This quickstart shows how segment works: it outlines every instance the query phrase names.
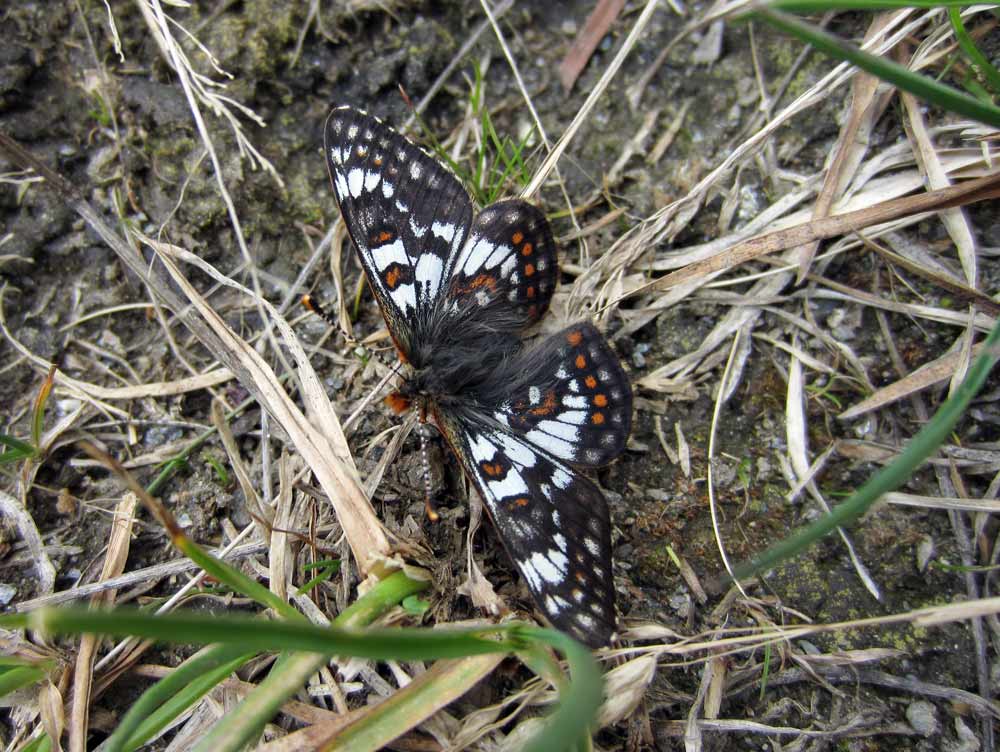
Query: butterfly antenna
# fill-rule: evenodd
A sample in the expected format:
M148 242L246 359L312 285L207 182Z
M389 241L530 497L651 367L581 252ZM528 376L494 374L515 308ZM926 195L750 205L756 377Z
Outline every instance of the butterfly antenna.
M425 494L425 507L426 513L431 522L436 522L441 518L434 507L432 497L432 487L429 458L427 446L428 438L428 429L426 423L420 423L417 428L417 432L420 439L420 446L422 465L422 470Z
M300 300L301 304L307 309L313 313L319 316L329 325L334 328L339 328L339 323L335 317L317 300L308 294L304 294Z

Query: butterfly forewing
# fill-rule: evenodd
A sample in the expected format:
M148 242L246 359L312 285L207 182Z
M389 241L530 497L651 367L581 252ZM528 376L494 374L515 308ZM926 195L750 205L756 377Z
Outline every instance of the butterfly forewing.
M325 126L325 150L331 179L340 209L365 271L395 341L404 356L408 355L415 326L440 301L454 261L467 240L472 221L472 205L467 192L454 175L444 166L375 117L347 106L333 109Z
M509 554L545 616L557 628L594 647L607 644L615 630L614 588L611 566L611 536L609 512L604 497L591 482L555 458L539 450L536 446L500 427L438 409L435 418L479 492Z
M458 257L446 296L459 305L470 298L483 307L500 302L517 312L515 320L522 327L538 321L547 309L556 284L557 270L556 250L548 221L538 208L522 200L510 199L492 204L481 211L475 219L468 242Z

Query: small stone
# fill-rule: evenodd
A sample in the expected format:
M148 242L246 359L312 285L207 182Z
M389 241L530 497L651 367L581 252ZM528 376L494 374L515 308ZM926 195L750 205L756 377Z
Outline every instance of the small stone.
M5 583L0 583L0 605L7 606L14 598L17 592L17 588L12 585Z
M932 703L922 700L918 700L909 704L906 709L906 716L907 720L911 726L917 733L926 738L938 732L938 722L936 716L936 709Z
M922 573L926 571L929 563L935 554L935 547L933 539L929 536L925 534L918 543L916 548L917 560L917 569Z

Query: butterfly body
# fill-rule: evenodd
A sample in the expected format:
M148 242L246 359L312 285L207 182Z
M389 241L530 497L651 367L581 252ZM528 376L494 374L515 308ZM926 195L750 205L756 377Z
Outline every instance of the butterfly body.
M507 550L541 610L552 623L593 647L609 641L616 625L609 511L601 491L576 468L604 466L623 451L631 421L631 388L616 356L593 325L580 322L528 348L520 335L546 312L557 278L556 249L547 220L537 208L516 198L494 203L475 215L467 191L448 169L378 119L348 106L332 110L325 129L325 149L333 187L350 235L399 354L411 370L391 404L397 409L414 406L431 416L479 492Z

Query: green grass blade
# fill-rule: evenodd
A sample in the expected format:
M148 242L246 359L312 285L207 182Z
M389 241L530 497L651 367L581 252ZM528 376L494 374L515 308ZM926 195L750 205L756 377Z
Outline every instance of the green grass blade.
M5 696L21 688L32 685L42 680L46 676L46 672L39 668L32 666L21 666L0 672L0 696Z
M991 331L984 343L983 351L972 364L962 384L939 409L932 419L915 436L895 461L876 474L848 499L834 508L830 514L805 527L766 551L754 560L737 568L734 573L736 579L742 579L770 568L779 562L794 555L823 536L842 526L849 525L867 511L883 494L896 489L909 480L920 465L946 440L974 397L982 387L1000 356L1000 321Z
M262 605L272 609L284 618L294 621L305 621L305 617L292 606L255 580L220 559L213 556L185 536L174 541L178 550L189 558L213 577L224 583L236 591L251 598Z
M328 662L327 655L303 654L282 655L265 680L237 707L216 724L199 746L211 752L221 752L226 749L238 749L250 742L258 735L264 724L272 718L287 699L299 691L312 674ZM396 572L380 581L350 607L337 616L333 623L335 627L357 629L365 627L405 598L428 589L430 583L409 578L403 571Z
M890 10L906 8L923 8L932 9L946 7L964 8L970 5L969 0L773 0L768 6L774 9L792 13L823 13L834 10L858 10L871 11Z
M570 667L571 680L561 697L557 710L547 719L545 728L525 745L524 752L552 752L556 750L564 750L586 738L602 701L603 676L599 667L588 649L565 634L551 630L532 627L519 627L516 633L521 637L549 644L565 655Z
M0 464L7 464L19 461L33 457L37 454L37 450L30 444L7 434L0 433L0 445L4 445L5 449L0 455Z
M1000 127L1000 109L931 79L908 70L904 67L885 58L866 53L838 38L792 16L766 8L747 15L751 18L761 20L789 35L804 41L820 51L835 58L849 62L882 80L887 81L923 100L934 104L944 109L995 127Z
M257 653L248 653L236 646L212 645L191 657L143 693L121 720L115 731L105 744L106 752L116 752L135 749L153 737L246 661L254 657Z
M497 633L496 628L450 630L442 629L391 629L361 630L314 626L310 623L282 621L263 621L259 618L185 613L151 616L127 609L105 612L74 608L46 609L26 614L0 617L0 623L41 630L54 634L73 634L90 633L119 636L136 636L170 644L217 643L239 646L248 651L289 650L330 655L349 655L369 659L424 660L459 657L496 652L498 643L489 637Z
M979 49L965 28L959 8L954 7L949 10L949 18L957 40L964 53L986 81L994 93L1000 92L1000 73L986 58Z

